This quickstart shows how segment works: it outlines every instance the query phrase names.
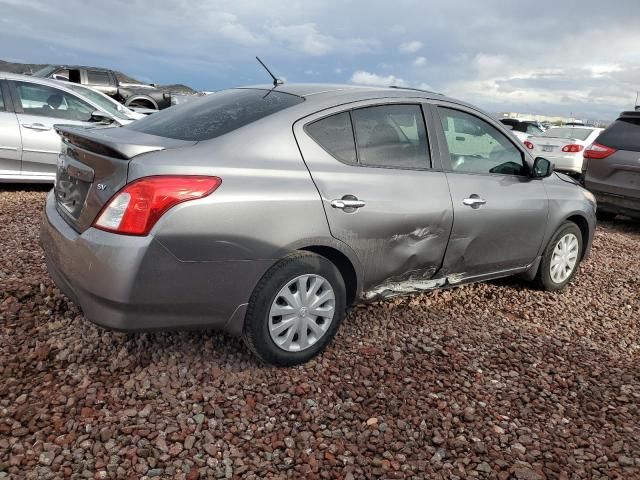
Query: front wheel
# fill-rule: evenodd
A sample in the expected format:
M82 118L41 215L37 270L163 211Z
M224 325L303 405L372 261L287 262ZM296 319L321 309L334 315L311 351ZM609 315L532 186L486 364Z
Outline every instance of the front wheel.
M334 336L345 313L346 305L346 298L344 281L338 269L327 258L308 252L296 252L279 261L265 273L252 294L246 315L243 336L248 347L264 362L275 365L288 366L306 362L324 349Z
M566 286L576 274L582 252L582 234L579 228L575 223L567 221L561 225L552 238L544 252L541 261L540 267L537 274L536 280L539 286L544 289L550 291L555 291L560 290Z

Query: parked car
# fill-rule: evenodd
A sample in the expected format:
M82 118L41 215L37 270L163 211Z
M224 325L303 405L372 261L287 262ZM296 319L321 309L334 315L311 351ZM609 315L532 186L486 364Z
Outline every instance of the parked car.
M56 284L82 308L87 318L106 327L122 330L214 328L242 336L259 358L272 364L289 365L304 362L320 352L334 336L348 306L358 302L518 274L549 290L561 290L575 275L579 262L589 254L595 223L595 202L592 195L566 176L553 173L550 161L534 157L496 120L472 106L438 94L407 89L317 85L281 85L276 88L258 87L226 90L163 111L124 127L93 130L60 126L64 146L55 187L47 198L41 233L48 269Z
M124 125L133 121L129 114L117 110L101 99L84 91L80 92L59 81L9 73L0 72L0 182L53 182L55 178L57 159L60 152L61 139L54 129L54 124L67 124L85 126L94 126L111 122L115 125Z
M521 141L523 142L533 135L541 135L544 131L538 122L531 120L525 120L509 118L505 118L500 120L500 122L511 128L512 133Z
M111 70L91 67L56 65L50 65L31 74L36 77L57 79L92 87L112 97L127 107L157 110L171 106L171 94L157 89L155 85L135 84L122 84L118 79L115 72Z
M585 161L583 167L583 181L586 187L594 194L598 201L598 214L601 219L611 219L618 214L622 214L634 217L640 217L640 111L628 111L620 114L617 120L601 133L597 140L586 149L584 155Z
M532 136L525 140L524 144L531 152L533 156L543 156L554 163L554 168L559 171L573 175L578 176L582 173L583 157L585 148L595 141L603 130L602 128L588 127L553 127L537 136Z

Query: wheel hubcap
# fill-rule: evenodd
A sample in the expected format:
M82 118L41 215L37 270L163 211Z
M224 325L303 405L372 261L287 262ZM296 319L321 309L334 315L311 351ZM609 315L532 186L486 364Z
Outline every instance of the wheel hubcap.
M333 289L328 281L320 275L311 274L297 277L286 284L277 294L272 304L269 315L269 331L271 338L278 347L288 352L297 352L307 349L320 340L326 333L333 320L335 311L335 295Z
M564 282L572 273L576 266L579 252L579 243L577 238L574 234L570 233L560 238L555 247L551 258L550 271L552 281L558 284Z

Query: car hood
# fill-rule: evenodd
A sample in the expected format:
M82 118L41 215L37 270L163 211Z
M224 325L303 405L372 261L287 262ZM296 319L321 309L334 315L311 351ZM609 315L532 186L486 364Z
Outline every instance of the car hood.
M564 182L580 186L579 182L573 178L565 174L556 171L554 174L557 178Z

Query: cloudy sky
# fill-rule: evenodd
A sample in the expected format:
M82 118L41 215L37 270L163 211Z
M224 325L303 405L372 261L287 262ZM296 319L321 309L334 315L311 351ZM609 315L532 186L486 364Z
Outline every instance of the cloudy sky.
M612 119L620 110L632 108L640 85L640 0L540 0L530 1L488 0L476 1L434 0L338 0L299 1L215 0L194 2L185 0L112 0L101 2L81 0L0 0L0 59L30 63L77 63L115 68L141 80L159 83L184 83L199 89L212 90L243 84L263 83L267 78L253 58L256 54L289 82L330 82L411 86L436 90L469 101L493 112L506 110L594 119Z

